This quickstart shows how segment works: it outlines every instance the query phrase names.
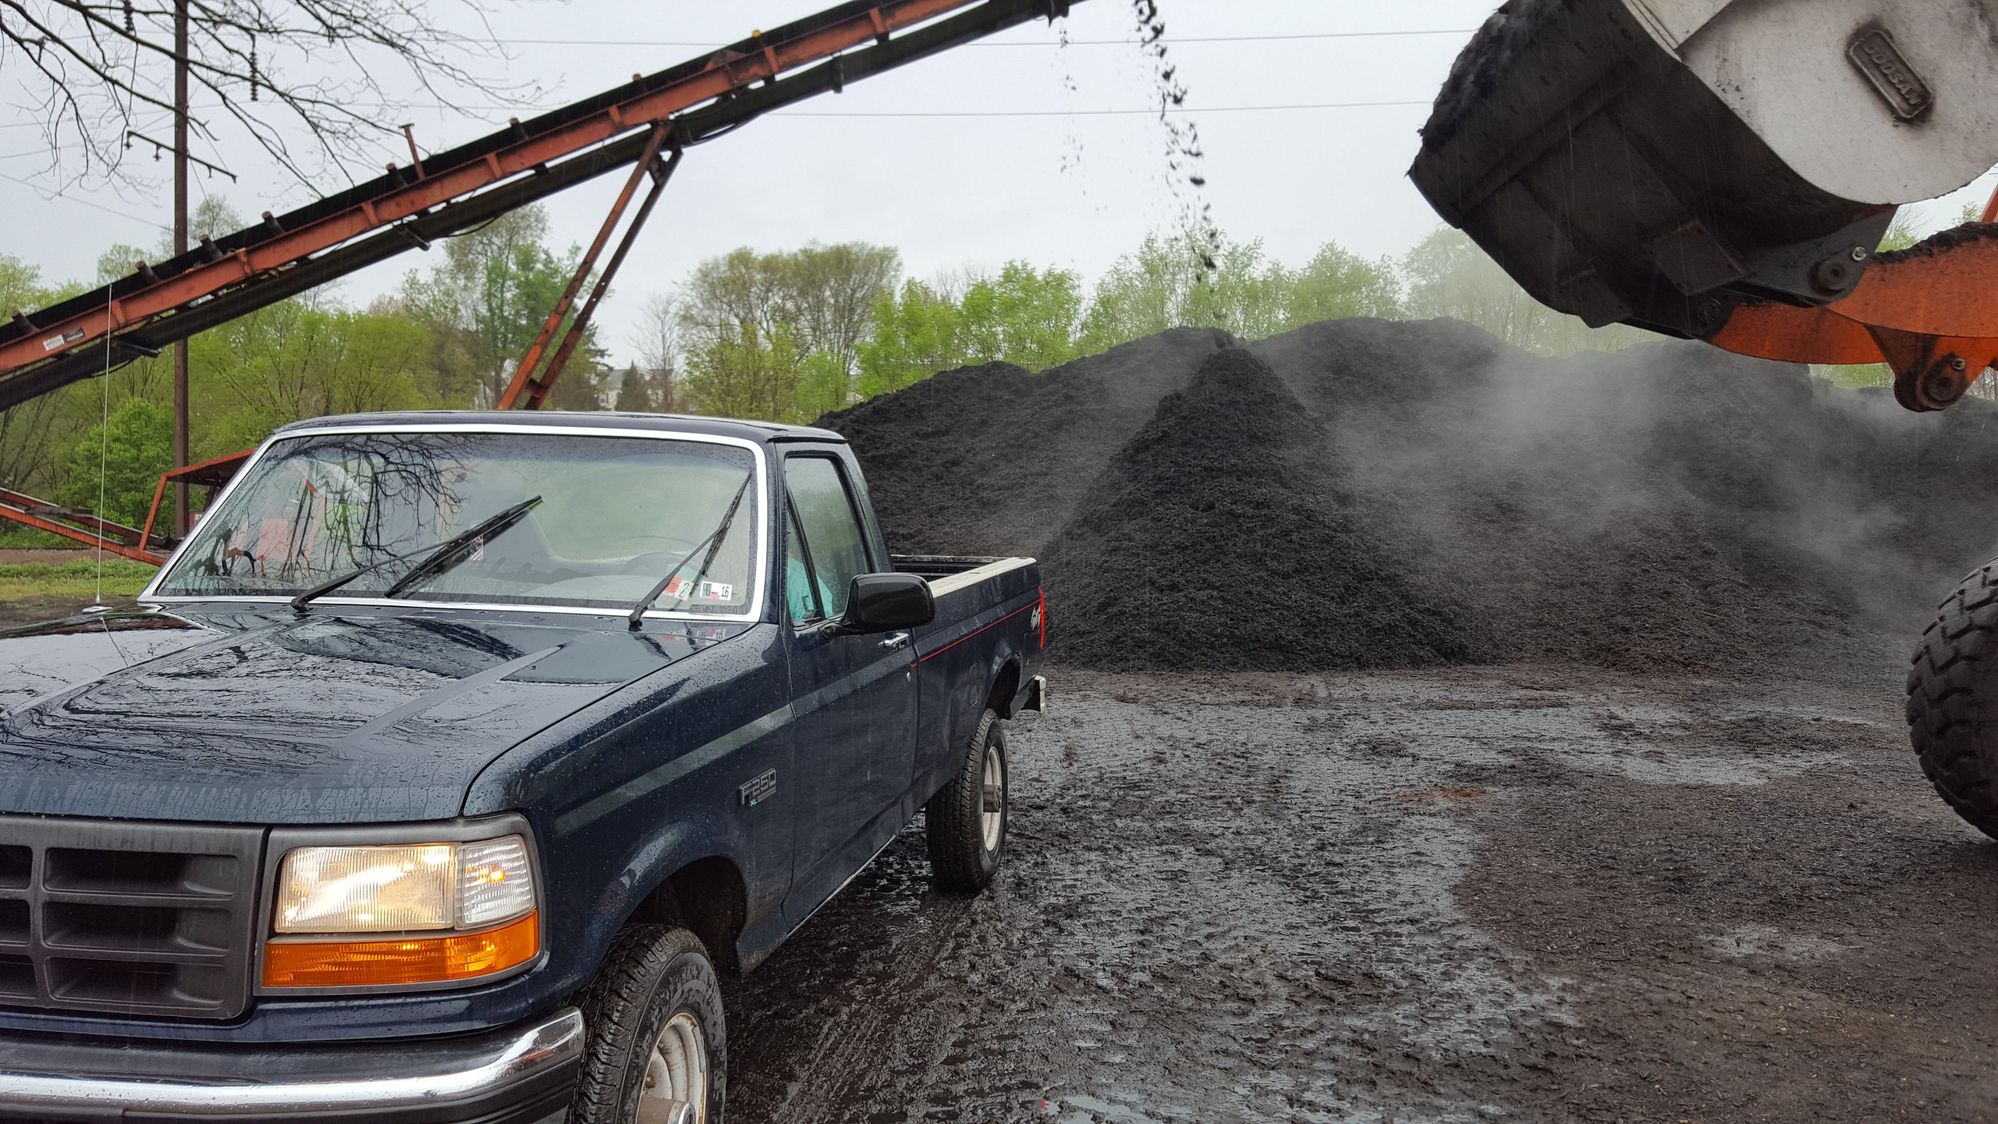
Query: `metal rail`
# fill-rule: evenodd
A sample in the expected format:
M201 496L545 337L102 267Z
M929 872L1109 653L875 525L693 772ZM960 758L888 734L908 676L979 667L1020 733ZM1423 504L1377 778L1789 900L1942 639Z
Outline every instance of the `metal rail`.
M70 508L18 492L0 489L0 519L60 536L91 547L101 545L105 552L136 560L158 564L164 556L146 548L144 531L101 518L89 512Z

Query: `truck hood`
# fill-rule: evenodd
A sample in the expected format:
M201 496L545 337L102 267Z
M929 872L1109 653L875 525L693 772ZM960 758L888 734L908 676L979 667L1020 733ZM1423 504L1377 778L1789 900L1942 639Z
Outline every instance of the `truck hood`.
M475 611L317 611L305 616L258 607L258 612L135 608L0 634L0 812L138 819L274 824L412 821L456 817L473 777L508 747L618 689L744 631L657 621L643 635L627 632L621 620Z

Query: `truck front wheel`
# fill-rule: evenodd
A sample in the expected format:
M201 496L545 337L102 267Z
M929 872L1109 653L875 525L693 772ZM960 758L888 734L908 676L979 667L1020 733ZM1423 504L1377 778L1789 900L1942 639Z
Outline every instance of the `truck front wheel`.
M1925 630L1908 678L1907 720L1922 770L1944 800L1968 823L1998 839L1998 560L1969 575L1957 591L1941 605L1936 620Z
M619 934L581 1002L589 1044L569 1119L577 1124L722 1124L724 1108L726 1065L725 1023L718 978L704 945L688 930L662 925L634 925Z
M959 772L926 806L927 842L935 879L939 887L949 891L975 893L986 887L997 874L1005 846L1008 811L1008 759L1004 732L997 714L988 708L979 721Z

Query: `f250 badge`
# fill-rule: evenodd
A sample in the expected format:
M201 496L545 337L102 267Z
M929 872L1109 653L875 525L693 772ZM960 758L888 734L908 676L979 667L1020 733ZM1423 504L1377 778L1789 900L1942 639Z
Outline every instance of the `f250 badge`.
M776 770L768 770L741 784L738 789L739 801L744 807L753 807L774 794L776 787Z

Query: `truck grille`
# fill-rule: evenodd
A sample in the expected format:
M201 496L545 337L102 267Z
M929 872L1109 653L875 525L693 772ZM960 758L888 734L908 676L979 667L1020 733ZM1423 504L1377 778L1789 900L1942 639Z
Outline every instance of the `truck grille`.
M0 1006L224 1020L242 1013L249 1001L257 879L264 833L258 829L0 816Z

